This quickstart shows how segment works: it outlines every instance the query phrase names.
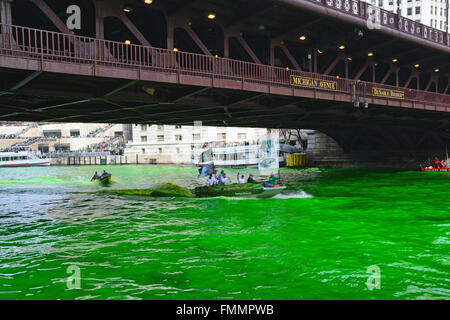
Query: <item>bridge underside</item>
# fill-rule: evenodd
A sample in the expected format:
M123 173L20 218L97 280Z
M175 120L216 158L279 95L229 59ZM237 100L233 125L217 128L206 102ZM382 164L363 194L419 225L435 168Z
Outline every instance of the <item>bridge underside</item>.
M450 62L450 35L388 12L381 12L381 25L374 29L367 26L371 8L359 0L352 0L351 5L337 6L348 1L270 0L231 1L227 0L176 0L156 1L149 6L140 0L12 0L0 0L0 121L13 120L26 121L181 124L190 125L195 121L202 121L204 125L317 129L332 136L346 151L366 153L392 150L427 153L444 150L450 143ZM81 7L83 27L72 34L65 25L66 7L74 3ZM335 86L334 90L320 90L320 85L306 88L292 85L292 76L313 79ZM354 100L368 101L369 109L353 107ZM211 11L218 16L214 19L206 18Z
M3 68L0 72L3 87L23 86L14 91L0 93L0 121L14 120L52 122L138 123L192 125L197 121L202 121L203 125L222 126L317 129L332 136L347 152L378 152L382 150L418 150L422 152L433 152L443 150L450 141L449 113L432 110L418 109L372 104L367 108L357 108L349 101L331 101L326 99L288 96L248 90L240 90L133 80L22 71Z

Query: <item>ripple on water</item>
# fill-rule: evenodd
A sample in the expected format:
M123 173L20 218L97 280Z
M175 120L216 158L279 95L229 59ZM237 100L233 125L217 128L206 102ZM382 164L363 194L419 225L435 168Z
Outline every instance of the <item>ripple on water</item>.
M193 199L150 199L79 193L100 188L86 183L94 167L53 167L36 170L32 168L16 171L0 170L0 297L7 299L220 299L399 299L450 299L450 287L448 279L449 252L448 195L432 190L444 190L449 181L446 176L417 173L373 172L358 169L342 170L282 170L290 187L288 191L271 199L219 198ZM197 175L196 168L129 166L106 168L115 175L115 188L134 188L147 187L156 181L169 181L174 178L183 186L191 186ZM366 286L368 267L374 265L381 269L381 289L369 291ZM81 290L68 290L67 283L69 266L78 266L81 273ZM423 194L424 184L431 191Z

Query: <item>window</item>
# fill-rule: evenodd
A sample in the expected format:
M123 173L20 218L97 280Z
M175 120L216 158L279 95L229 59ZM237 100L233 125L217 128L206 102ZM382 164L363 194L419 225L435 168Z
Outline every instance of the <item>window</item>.
M420 10L422 9L420 7L416 7L415 9L415 13L418 14L422 13L421 12Z
M176 124L175 129L180 129L183 127L181 125L177 125Z
M383 3L384 1L383 0L379 0L378 4L379 2L379 7L383 7Z
M147 131L147 125L140 125L141 129L141 131Z
M246 140L247 138L247 137L246 133L238 133L238 139L242 140Z
M141 136L141 142L147 142L147 136Z
M163 130L164 128L164 126L162 125L158 125L157 128L159 130Z
M181 153L180 147L179 149L177 146L176 150L178 154Z
M200 140L200 134L193 134L193 140L197 141Z
M164 141L164 135L158 135L157 137L157 141L161 141L160 142Z
M145 154L145 148L142 148L142 154Z
M80 137L80 130L70 130L70 136L73 137Z
M223 141L226 140L226 133L219 133L217 134L217 138L219 141Z
M178 141L182 141L182 135L175 135L175 140Z
M407 14L408 16L412 15L412 8L408 8L407 10Z
M162 148L158 148L158 152L161 154L163 151L163 149Z

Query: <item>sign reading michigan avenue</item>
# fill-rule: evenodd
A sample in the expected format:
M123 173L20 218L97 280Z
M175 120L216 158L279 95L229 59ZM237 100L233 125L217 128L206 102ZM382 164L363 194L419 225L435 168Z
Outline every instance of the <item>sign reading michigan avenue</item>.
M385 89L373 87L372 90L372 94L373 96L382 97L387 97L391 98L404 99L405 97L405 93L402 91L398 91L389 89Z
M294 86L299 86L317 89L321 89L337 91L338 87L338 85L336 81L325 80L309 78L295 75L291 75L290 80L290 84Z

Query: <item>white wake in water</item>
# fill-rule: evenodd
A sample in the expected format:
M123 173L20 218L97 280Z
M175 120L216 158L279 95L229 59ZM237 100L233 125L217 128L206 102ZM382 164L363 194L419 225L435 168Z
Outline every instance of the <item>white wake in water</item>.
M275 195L272 199L284 199L303 198L313 198L315 197L311 195L302 190L297 191L287 193L283 193Z

